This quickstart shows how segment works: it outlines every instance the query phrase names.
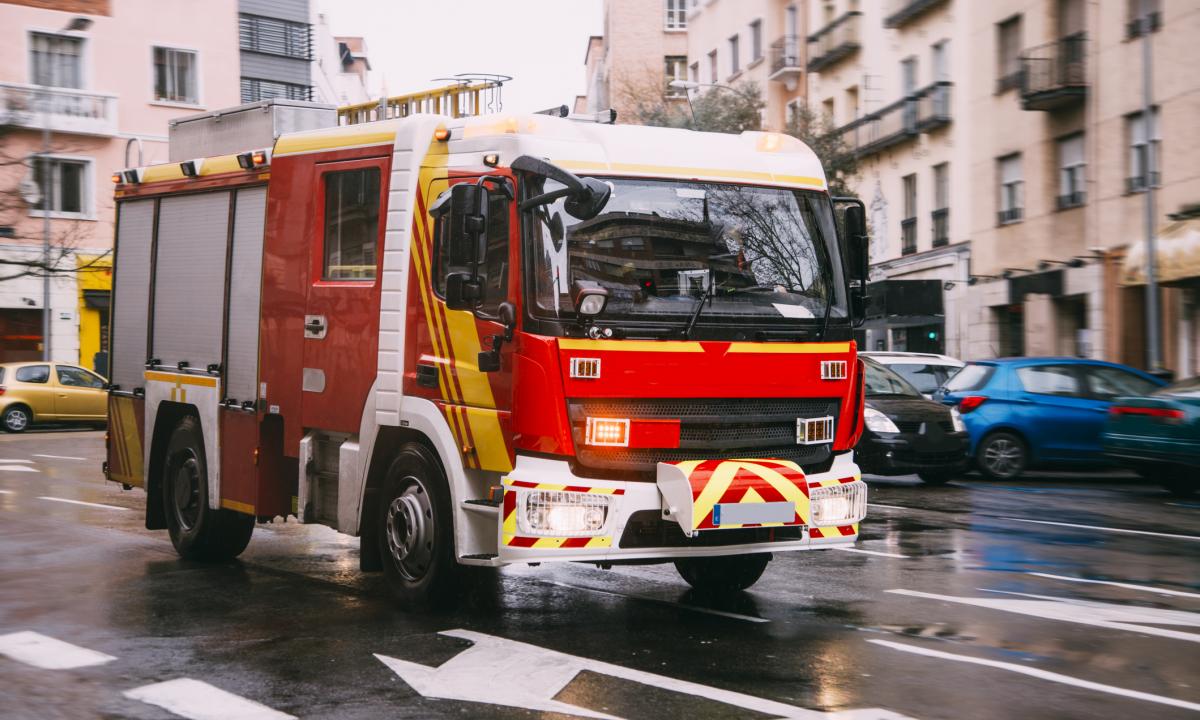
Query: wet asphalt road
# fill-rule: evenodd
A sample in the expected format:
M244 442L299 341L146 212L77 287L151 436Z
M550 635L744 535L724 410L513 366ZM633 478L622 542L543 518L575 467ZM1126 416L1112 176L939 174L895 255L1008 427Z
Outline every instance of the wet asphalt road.
M142 529L143 494L104 483L101 432L41 432L0 438L0 718L128 718L231 717L233 703L252 701L244 717L409 718L618 716L627 718L864 717L962 718L1185 717L1200 711L1200 644L1200 500L1181 501L1126 476L1044 477L1004 485L969 479L930 489L909 478L872 480L869 513L857 551L779 554L755 588L734 598L700 598L666 565L600 570L579 565L505 569L453 611L422 615L399 612L385 598L380 578L357 572L357 541L321 527L277 523L260 527L241 561L213 566L178 561L164 532ZM73 668L45 669L4 649L34 633L108 656ZM185 678L205 689L188 700Z

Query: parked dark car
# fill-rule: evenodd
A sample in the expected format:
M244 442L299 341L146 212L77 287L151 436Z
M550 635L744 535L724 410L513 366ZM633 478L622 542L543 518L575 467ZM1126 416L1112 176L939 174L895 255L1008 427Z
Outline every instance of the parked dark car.
M934 397L958 409L970 434L972 463L990 480L1016 479L1028 468L1053 466L1079 468L1112 464L1102 453L1101 436L1111 403L1119 396L1147 395L1166 382L1141 371L1118 364L1075 358L1011 358L967 363Z
M957 410L927 399L909 382L885 366L865 357L866 374L865 431L856 448L856 459L863 472L881 475L917 474L927 484L943 484L964 471L967 463L969 438Z
M1200 490L1200 376L1156 390L1147 396L1117 398L1109 409L1108 421L1103 436L1104 451L1110 458L1134 469L1146 479L1159 482L1170 492L1184 497Z

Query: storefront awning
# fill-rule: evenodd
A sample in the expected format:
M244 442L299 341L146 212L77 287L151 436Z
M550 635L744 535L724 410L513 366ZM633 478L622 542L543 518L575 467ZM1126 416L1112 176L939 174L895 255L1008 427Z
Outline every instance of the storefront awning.
M1200 218L1190 218L1171 223L1161 228L1156 241L1156 277L1160 284L1180 283L1190 280L1200 282ZM1124 259L1120 277L1120 285L1144 285L1147 281L1145 240L1131 246Z

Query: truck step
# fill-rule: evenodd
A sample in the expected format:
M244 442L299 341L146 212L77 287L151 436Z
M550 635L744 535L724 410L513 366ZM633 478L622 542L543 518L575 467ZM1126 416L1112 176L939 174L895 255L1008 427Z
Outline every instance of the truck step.
M464 565L490 567L497 567L502 564L497 555L492 553L480 553L478 554L472 554L464 555L459 558L459 562Z

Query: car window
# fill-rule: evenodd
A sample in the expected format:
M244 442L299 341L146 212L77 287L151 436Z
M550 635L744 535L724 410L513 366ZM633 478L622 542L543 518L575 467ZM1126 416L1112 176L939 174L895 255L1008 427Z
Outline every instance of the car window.
M102 388L104 384L100 378L81 368L69 366L57 366L56 371L59 384L63 386L74 387L97 388Z
M893 395L920 397L920 393L907 381L887 367L871 361L867 361L865 383L867 396Z
M949 392L968 392L978 390L986 386L996 370L996 365L968 364L963 367L946 382L945 389Z
M1171 385L1156 390L1151 394L1161 396L1163 395L1172 396L1194 398L1200 398L1200 376L1179 381ZM4 378L0 374L0 382Z
M6 368L0 366L0 384L2 384L4 380Z
M939 366L915 363L894 363L886 365L888 368L901 376L923 393L931 393L940 387L946 376L943 367Z
M1137 396L1146 395L1157 389L1157 385L1139 376L1127 371L1116 368L1099 366L1090 366L1085 369L1092 395L1098 398L1108 400L1120 396Z
M25 366L17 369L14 376L16 381L28 383L46 383L49 379L49 365L33 365L31 366Z
M1062 396L1080 396L1084 395L1079 375L1073 367L1065 365L1043 365L1022 367L1016 370L1016 375L1026 391L1031 393Z

